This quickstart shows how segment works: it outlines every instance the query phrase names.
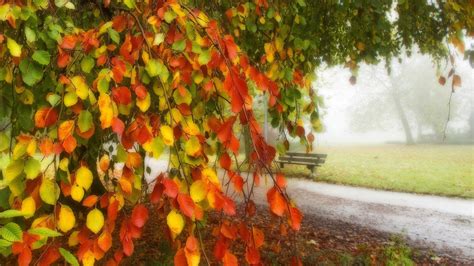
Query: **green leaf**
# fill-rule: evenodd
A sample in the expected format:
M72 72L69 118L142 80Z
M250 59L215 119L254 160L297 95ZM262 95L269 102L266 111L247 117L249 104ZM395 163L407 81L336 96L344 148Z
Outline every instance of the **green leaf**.
M0 234L3 238L4 239L12 242L17 241L21 241L22 239L23 233L21 228L18 224L10 222L11 223L8 223L1 228L0 229Z
M25 174L28 179L34 179L40 174L41 168L41 163L37 160L33 158L31 158L25 163L24 170Z
M165 37L166 36L162 33L158 33L157 35L156 33L153 43L154 47L155 45L159 45L164 41Z
M10 139L5 133L1 132L0 133L0 152L2 152L8 149L9 147Z
M204 65L208 64L211 58L211 56L210 49L206 50L203 50L200 54L198 58L198 61L200 65Z
M159 75L164 66L162 62L158 60L154 59L150 59L145 67L145 69L149 75L151 77L155 77Z
M78 125L81 132L85 132L89 130L92 126L93 122L93 118L91 113L89 111L85 110L84 110L79 114L78 121Z
M56 0L55 1L54 0L56 7L60 8L65 6L67 4L68 0Z
M27 40L27 42L32 43L36 41L36 35L35 31L34 31L30 28L27 26L25 26L25 36Z
M71 264L73 266L79 266L79 263L76 257L71 253L65 249L61 248L59 248L59 251L62 256L63 256L67 263Z
M184 51L184 50L186 46L186 40L184 39L177 41L173 43L172 48L172 49L178 51L182 51L180 52Z
M2 239L0 239L0 249L1 247L5 248L3 247L8 247L12 245L13 243L9 241Z
M136 5L135 2L135 0L124 0L124 4L130 9L134 9Z
M52 106L56 106L59 102L61 100L61 96L60 96L57 94L48 94L46 98L47 98L47 100L50 104Z
M164 17L165 20L168 24L172 22L177 16L172 10L167 10L169 11L165 12Z
M31 59L26 59L22 60L19 67L22 74L22 78L25 83L30 86L32 86L39 82L42 79L43 75L43 71L41 67Z
M58 237L63 235L59 232L45 227L38 227L40 228L35 228L28 230L29 233L34 234L41 236L50 237Z
M0 218L10 218L24 216L23 212L19 210L18 210L10 209L12 210L8 210L1 212L0 213Z
M15 57L20 57L21 55L21 53L22 45L19 45L14 39L8 38L7 41L7 48L8 48L11 55Z
M3 170L3 176L5 180L9 183L15 179L17 177L23 172L24 164L22 160L13 160L15 161L11 161L7 167Z
M163 141L160 137L155 137L157 138L154 138L151 145L152 155L155 158L159 158L163 151L165 147L165 145Z
M42 65L48 65L50 62L50 55L47 51L41 50L36 50L32 56L32 59Z
M120 36L118 32L111 28L110 27L107 31L109 36L113 42L117 43L115 44L120 44Z
M88 56L85 56L81 62L81 68L83 72L88 73L92 70L95 65L95 61L92 57Z

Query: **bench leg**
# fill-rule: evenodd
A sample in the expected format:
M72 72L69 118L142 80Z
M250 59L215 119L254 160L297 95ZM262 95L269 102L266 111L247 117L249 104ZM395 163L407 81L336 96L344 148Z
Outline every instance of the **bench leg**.
M313 178L317 177L316 176L316 167L314 166L308 166L308 167L311 171L310 177Z
M280 163L280 167L283 168L284 168L284 163Z

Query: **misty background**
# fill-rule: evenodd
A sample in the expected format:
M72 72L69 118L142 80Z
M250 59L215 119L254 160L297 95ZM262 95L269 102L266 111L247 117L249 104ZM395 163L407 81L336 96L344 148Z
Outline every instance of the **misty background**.
M451 77L443 87L438 80L440 74L446 77L452 66L448 62L438 70L436 66L429 57L414 53L411 57L405 57L400 61L394 59L391 65L391 70L389 74L384 63L377 65L361 65L357 77L356 85L351 85L349 81L351 74L349 70L341 67L326 68L318 71L314 87L324 99L324 105L322 111L323 132L316 135L315 147L322 146L344 144L365 144L398 143L443 143L444 131L448 117L449 109L448 105L451 94ZM473 143L473 124L474 116L473 104L474 96L474 70L464 58L458 57L455 61L455 71L462 79L461 86L456 88L451 100L451 107L450 120L447 126L445 143Z

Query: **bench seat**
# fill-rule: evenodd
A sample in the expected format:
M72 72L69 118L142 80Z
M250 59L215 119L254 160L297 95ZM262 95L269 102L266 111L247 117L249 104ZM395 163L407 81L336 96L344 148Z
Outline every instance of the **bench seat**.
M284 168L285 163L286 164L305 165L311 171L314 176L316 168L316 167L320 166L325 163L326 157L327 159L327 154L305 153L289 152L284 155L279 157L275 162L279 163L281 168Z

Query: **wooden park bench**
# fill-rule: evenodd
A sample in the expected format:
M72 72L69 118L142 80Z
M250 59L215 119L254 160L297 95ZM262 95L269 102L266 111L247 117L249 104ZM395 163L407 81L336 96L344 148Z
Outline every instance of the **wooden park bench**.
M279 163L281 168L284 168L284 164L306 165L309 170L311 170L312 175L314 176L316 172L316 167L321 166L325 162L327 155L327 154L304 153L292 152L287 152L284 156L279 156L278 160L275 162Z

